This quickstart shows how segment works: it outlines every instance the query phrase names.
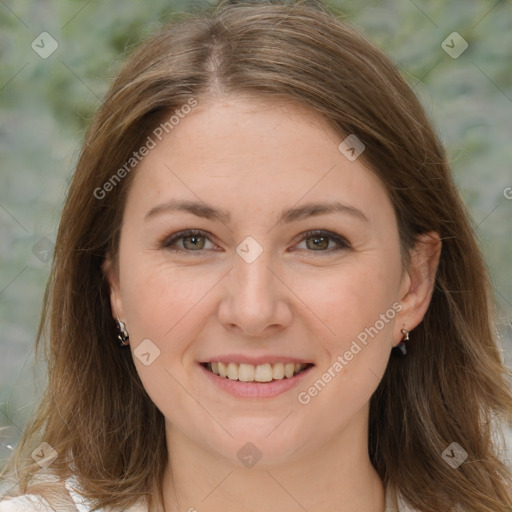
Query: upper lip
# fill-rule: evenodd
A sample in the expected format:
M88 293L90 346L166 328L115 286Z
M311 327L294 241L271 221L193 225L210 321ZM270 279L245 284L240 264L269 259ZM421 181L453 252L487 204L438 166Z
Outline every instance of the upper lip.
M267 363L272 364L281 362L282 363L309 364L314 364L309 360L290 356L280 355L275 355L249 356L241 354L223 354L225 355L213 356L200 362L202 363L219 362L228 363L230 362L238 364L250 364L255 366Z

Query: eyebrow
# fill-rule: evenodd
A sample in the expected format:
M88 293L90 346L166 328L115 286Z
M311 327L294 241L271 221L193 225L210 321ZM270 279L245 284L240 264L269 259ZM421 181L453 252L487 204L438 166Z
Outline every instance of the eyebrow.
M301 206L283 210L277 223L289 223L309 217L320 215L336 213L347 214L366 222L370 222L363 212L355 207L335 201L328 203L308 203ZM230 222L231 217L230 213L225 210L219 209L205 203L185 200L177 200L173 199L154 207L147 212L144 219L146 221L151 218L161 214L178 211L182 211L190 213L196 216L208 219L215 219L226 224Z

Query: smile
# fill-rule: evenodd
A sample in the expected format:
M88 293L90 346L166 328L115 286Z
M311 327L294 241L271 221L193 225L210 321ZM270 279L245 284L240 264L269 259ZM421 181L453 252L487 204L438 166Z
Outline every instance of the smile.
M310 363L302 364L290 362L289 363L279 362L271 364L267 363L255 365L244 363L239 364L231 362L209 362L202 365L214 374L234 381L249 382L270 382L274 380L278 380L289 379L300 373L312 365Z

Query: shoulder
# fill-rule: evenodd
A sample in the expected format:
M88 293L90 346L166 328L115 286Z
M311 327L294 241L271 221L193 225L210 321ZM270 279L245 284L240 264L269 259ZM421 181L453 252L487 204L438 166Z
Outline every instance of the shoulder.
M97 512L114 512L103 508L96 509L91 502L82 495L82 489L76 477L72 476L64 481L65 492L68 494L65 504L59 503L58 508L53 507L43 496L36 494L25 494L12 497L6 497L0 501L0 512L84 512L89 512L94 509ZM147 509L141 501L135 505L124 511L126 512L147 512ZM53 481L48 478L48 482Z
M65 485L73 501L78 512L90 512L92 509L95 512L112 512L119 509L109 508L94 508L93 504L91 503L81 494L82 490L77 478L72 476L66 480ZM122 512L148 512L148 509L144 501L141 498L138 502L131 506L122 510Z

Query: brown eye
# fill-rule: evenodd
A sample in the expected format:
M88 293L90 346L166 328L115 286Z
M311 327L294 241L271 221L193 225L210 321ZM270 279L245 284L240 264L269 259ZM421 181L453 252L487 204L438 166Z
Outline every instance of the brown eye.
M316 236L312 237L310 237L306 239L306 244L308 248L314 250L323 249L327 249L329 245L329 237L321 236L322 237Z
M305 242L306 247L309 252L329 253L343 249L350 249L351 247L349 242L344 237L328 231L322 230L318 230L316 231L309 231L300 235L300 243Z
M191 236L182 237L183 242L183 246L187 249L203 249L205 244L205 237L204 237L200 235L189 235Z
M198 252L203 250L211 248L206 246L208 240L213 247L214 245L205 233L199 230L185 230L168 236L161 244L162 248L171 250L175 252Z

